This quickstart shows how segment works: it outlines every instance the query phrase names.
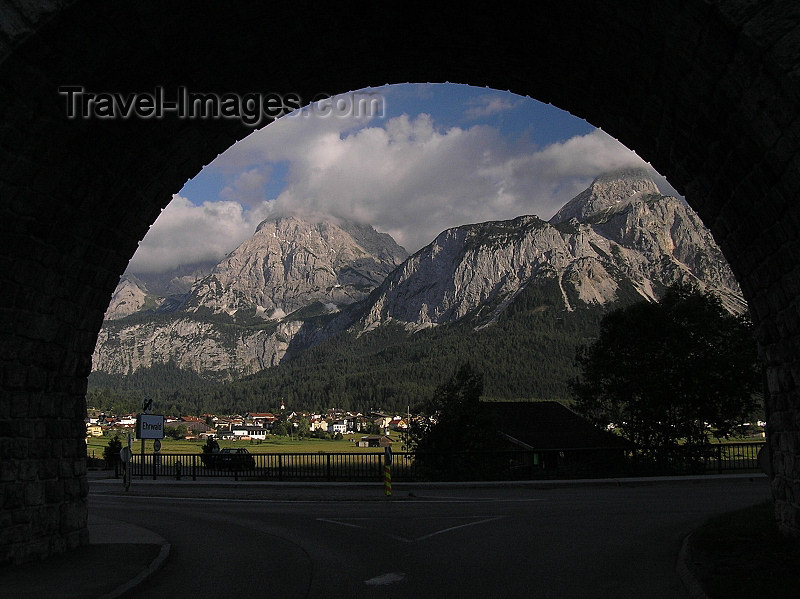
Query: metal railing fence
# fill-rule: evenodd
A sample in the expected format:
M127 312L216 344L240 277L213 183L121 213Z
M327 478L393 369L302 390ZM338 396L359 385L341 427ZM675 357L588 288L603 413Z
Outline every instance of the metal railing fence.
M714 444L700 449L682 446L666 448L577 448L472 452L393 453L392 478L396 482L476 480L490 481L591 478L680 474L741 473L759 473L758 454L764 442ZM384 452L318 453L177 454L133 454L130 466L134 478L166 478L195 480L208 477L229 477L239 480L356 482L361 481L381 481L383 476Z

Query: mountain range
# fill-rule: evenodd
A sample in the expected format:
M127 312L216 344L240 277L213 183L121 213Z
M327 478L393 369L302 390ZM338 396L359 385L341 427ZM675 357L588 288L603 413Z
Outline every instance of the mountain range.
M362 307L357 326L364 331L390 321L400 322L411 332L430 326L452 323L469 315L480 326L490 326L524 288L550 280L558 285L567 314L582 305L609 305L630 297L656 302L666 287L677 281L693 282L718 294L731 312L743 312L746 308L739 287L714 240L695 213L679 199L661 195L652 180L643 171L624 171L598 177L589 188L565 205L547 222L533 216L450 228L392 272Z
M731 271L711 235L693 211L680 199L663 195L644 170L627 170L603 174L547 221L531 215L452 228L441 233L429 245L409 256L391 237L365 225L332 218L310 219L290 215L262 221L254 235L205 274L199 270L171 278L171 286L161 282L162 295L153 294L144 276L124 276L115 292L93 357L93 371L106 382L164 365L218 380L234 380L250 374L261 380L263 393L296 393L275 387L284 370L306 380L316 361L333 361L335 354L324 348L347 346L348 355L357 355L365 372L375 370L369 348L392 346L405 363L394 363L395 371L414 373L408 362L422 362L423 346L446 357L446 350L429 346L434 337L452 349L480 334L487 351L510 343L510 338L499 340L501 328L514 321L514 332L504 336L538 338L534 327L546 316L549 328L558 325L573 332L556 342L561 361L570 360L575 350L564 339L574 342L593 336L603 312L638 300L657 301L667 286L678 281L693 282L718 294L729 311L743 313L747 307ZM373 402L388 399L363 380L358 383ZM512 393L524 393L524 384Z

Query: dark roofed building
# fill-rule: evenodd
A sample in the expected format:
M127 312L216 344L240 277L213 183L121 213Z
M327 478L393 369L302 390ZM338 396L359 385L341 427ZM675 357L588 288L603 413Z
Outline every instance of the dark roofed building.
M481 405L500 432L523 445L535 449L571 449L605 447L630 447L631 443L620 436L597 427L559 402L553 401L539 401L535 402L487 402Z
M391 438L385 435L367 435L361 437L358 443L358 447L392 447L392 442Z
M178 420L178 423L184 424L186 426L187 430L193 433L202 433L207 432L212 429L206 424L205 420L200 418L194 417L183 417Z
M498 449L527 450L513 467L520 471L518 477L541 476L604 476L621 473L626 463L625 453L634 446L629 440L597 427L562 404L554 401L535 402L488 402L481 404L489 425L499 432Z

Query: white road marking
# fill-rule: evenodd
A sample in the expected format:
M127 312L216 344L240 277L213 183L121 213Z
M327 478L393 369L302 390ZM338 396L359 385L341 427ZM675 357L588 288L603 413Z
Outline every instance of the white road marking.
M418 538L413 541L419 541L427 539L437 535L453 531L459 529L471 526L477 525L494 521L504 518L504 516L499 516L495 517L488 518L478 521L463 524L455 526L440 530Z
M358 525L345 522L338 520L323 518L317 518L317 521L326 522L335 524L348 527L359 529L364 529L364 527ZM360 518L359 519L365 520L368 518Z
M367 517L355 518L334 519L324 518L317 518L317 521L330 523L351 528L364 530L379 534L383 534L388 537L401 542L409 543L413 543L425 540L438 535L464 528L495 521L505 518L507 516L496 516L488 517L470 516L473 518L482 518L482 519L444 528L422 536L414 538L408 538L392 533L385 532L378 530L374 530L362 525L351 523L352 520L364 521L385 520L385 518L371 518ZM458 516L454 516L450 519L464 519L470 517ZM437 520L442 519L437 517Z
M403 581L406 577L405 573L399 572L392 572L372 578L363 582L369 586L383 586Z

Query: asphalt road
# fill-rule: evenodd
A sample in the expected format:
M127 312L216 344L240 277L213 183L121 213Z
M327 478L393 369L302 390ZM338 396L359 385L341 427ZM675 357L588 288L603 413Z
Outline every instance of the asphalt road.
M433 597L628 598L672 598L689 596L674 568L683 538L709 516L754 504L770 496L766 478L727 480L541 488L434 488L396 487L392 498L384 498L379 487L286 489L226 486L212 489L187 485L135 486L136 495L122 493L115 487L90 493L90 513L147 527L166 538L172 546L167 564L134 595L151 598L256 596L263 597L369 597L420 598Z

